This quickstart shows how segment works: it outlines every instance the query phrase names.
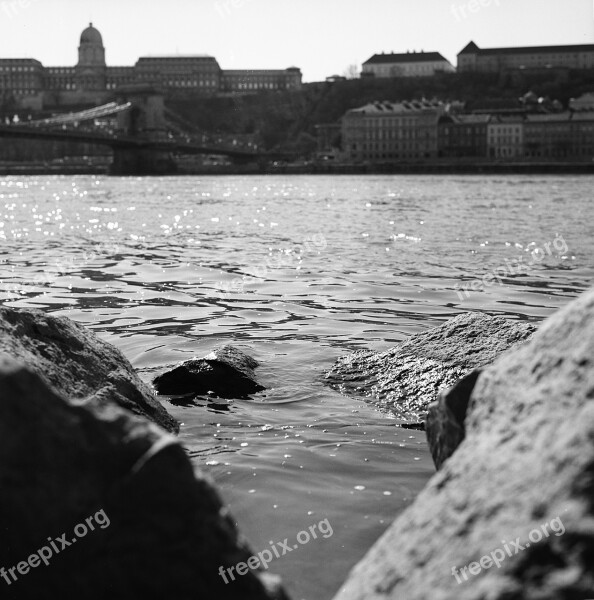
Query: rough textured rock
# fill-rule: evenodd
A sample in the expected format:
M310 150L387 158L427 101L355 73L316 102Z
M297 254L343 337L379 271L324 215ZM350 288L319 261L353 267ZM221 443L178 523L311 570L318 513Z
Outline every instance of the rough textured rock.
M213 351L203 358L193 358L158 376L153 380L153 384L159 394L170 395L180 395L189 394L204 395L208 394L223 398L244 398L250 395L266 389L256 381L254 370L258 365L257 361L233 346L227 345Z
M442 463L452 455L464 438L466 429L464 424L471 395L481 370L477 369L460 380L451 388L440 392L437 401L431 404L428 411L426 425L427 438L432 457L437 469L441 468Z
M55 317L38 310L2 308L0 310L0 354L5 354L28 366L42 377L60 394L72 401L83 401L93 397L109 397L119 405L133 413L148 418L169 431L177 431L179 427L177 422L161 405L150 388L140 379L127 359L113 346L101 340L91 331L65 317Z
M0 597L21 600L45 598L83 598L87 600L174 599L189 600L208 598L229 600L286 598L274 577L253 570L226 585L219 574L219 566L229 567L247 559L253 553L239 537L233 522L213 488L201 474L194 474L190 461L176 439L149 422L120 409L109 396L112 391L83 405L72 405L48 386L42 378L27 368L6 358L0 360L0 473L0 564L5 570L0 581ZM37 562L23 574L14 569L15 582L8 569L25 562L42 547L50 565ZM76 525L90 521L95 527L85 533ZM58 551L47 557L53 541Z
M335 600L421 599L452 600L549 600L594 598L594 289L546 321L528 343L504 355L481 373L471 395L465 425L467 436L409 508L392 525L351 574ZM494 554L499 557L500 568L486 559L483 566L468 566ZM457 568L459 584L452 569Z
M464 313L432 329L412 336L408 340L385 352L359 351L341 358L326 375L326 382L343 392L361 394L374 399L382 406L389 409L402 419L416 422L424 420L429 404L435 400L440 390L451 386L474 369L491 363L495 358L515 344L525 341L536 330L533 325L478 313Z

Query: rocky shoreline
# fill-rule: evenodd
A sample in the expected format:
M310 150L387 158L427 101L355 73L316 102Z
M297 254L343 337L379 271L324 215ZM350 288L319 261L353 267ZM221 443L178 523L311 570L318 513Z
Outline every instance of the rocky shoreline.
M123 599L192 599L204 597L225 599L280 600L287 598L277 578L261 570L251 570L227 586L218 571L248 561L253 553L239 532L212 483L204 474L195 471L185 451L172 434L180 428L118 349L100 340L95 334L66 318L49 316L40 311L2 308L0 314L0 528L4 535L0 551L1 597L22 600L45 598ZM81 526L89 525L88 516L100 511L110 523L105 529L97 528L75 550L64 548L73 544ZM46 556L51 565L40 565L39 556ZM39 547L37 559L31 553Z
M544 322L530 339L509 349L493 363L473 372L451 389L440 392L438 401L430 406L427 428L433 455L440 469L416 499L395 521L351 573L335 600L426 600L551 600L594 597L594 340L594 290L590 290Z
M392 599L541 599L594 597L594 368L594 291L589 291L536 328L530 324L477 313L461 314L382 353L360 351L340 359L326 376L326 382L343 393L362 396L381 410L390 411L405 427L426 423L428 442L439 472L354 569L335 600ZM0 550L0 566L7 567L9 597L160 598L286 599L280 580L256 567L227 585L218 570L248 561L252 553L208 478L195 470L174 435L180 427L119 351L73 321L34 310L0 308L0 517L4 538ZM159 393L185 396L213 391L216 397L242 397L263 389L255 378L256 361L227 346L210 355L183 363L157 377L154 384ZM101 511L110 521L74 550L64 551L47 569L24 562L33 550ZM503 550L511 539L524 548L514 554ZM541 531L538 542L529 537L534 531Z

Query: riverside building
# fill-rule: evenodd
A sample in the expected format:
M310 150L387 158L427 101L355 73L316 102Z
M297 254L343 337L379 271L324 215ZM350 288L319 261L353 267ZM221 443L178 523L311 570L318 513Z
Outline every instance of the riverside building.
M414 160L435 158L438 156L437 125L439 117L444 113L444 105L438 102L420 101L394 103L388 102L375 102L347 112L342 119L342 130L343 150L347 159L352 161L391 162L402 160Z
M508 114L459 114L448 111L446 106L439 102L415 101L402 103L376 102L348 111L341 120L343 158L350 162L382 163L417 162L436 159L467 159L479 161L527 162L592 162L594 158L594 111Z

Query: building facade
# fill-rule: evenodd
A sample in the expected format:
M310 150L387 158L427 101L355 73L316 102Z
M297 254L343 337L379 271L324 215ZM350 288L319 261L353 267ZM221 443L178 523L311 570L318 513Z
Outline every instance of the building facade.
M284 70L226 70L222 71L220 86L220 90L224 92L243 93L247 93L261 91L284 90L295 90L300 88L302 79L301 70L295 67L292 67Z
M438 52L408 52L400 54L376 54L366 61L362 67L362 76L371 76L380 78L432 76L440 72L454 72L455 70L451 63Z
M418 160L436 158L438 154L437 127L438 120L444 111L443 105L437 102L417 101L396 103L376 102L347 112L342 119L342 141L345 158L350 161L389 162L404 160Z
M594 111L512 114L452 114L439 102L404 102L400 103L376 102L347 112L341 120L343 159L353 162L384 163L433 159L466 159L515 162L580 161L591 162L594 158Z
M524 156L524 115L518 115L508 116L496 115L491 117L487 126L487 149L488 157L494 159L502 159L511 160L520 158Z
M264 90L279 90L300 89L302 80L301 70L296 67L282 70L223 70L215 58L207 55L189 56L148 56L139 58L134 66L107 66L104 46L101 34L92 24L82 32L78 52L78 63L74 66L44 67L40 61L33 59L0 59L0 101L4 104L9 100L23 108L40 109L47 105L54 106L102 102L107 95L119 87L135 83L143 83L160 86L167 93L181 93L211 95L222 93L252 93Z
M445 158L487 158L487 128L491 118L490 115L445 115L439 118L438 129L438 156Z
M566 112L558 114L528 115L524 124L525 134L525 154L527 158L548 159L594 159L594 114L586 112L582 113Z
M579 45L499 48L480 49L472 40L458 55L458 61L457 68L458 72L498 73L510 69L524 69L537 70L557 68L564 68L580 70L587 69L594 69L594 45Z
M221 86L221 69L215 58L210 56L196 55L198 56L174 56L140 57L134 68L136 81L156 84L170 91L178 90L192 91L207 95L217 93Z

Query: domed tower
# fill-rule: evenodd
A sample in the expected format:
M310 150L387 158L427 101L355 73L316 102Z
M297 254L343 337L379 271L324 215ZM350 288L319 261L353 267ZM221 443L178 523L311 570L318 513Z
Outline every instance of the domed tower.
M105 50L100 32L90 22L89 27L82 32L80 40L78 66L106 66L105 57Z
M79 57L78 63L76 67L77 79L77 88L80 90L87 90L100 91L106 89L106 71L105 50L100 32L90 22L89 27L82 32L78 51Z

